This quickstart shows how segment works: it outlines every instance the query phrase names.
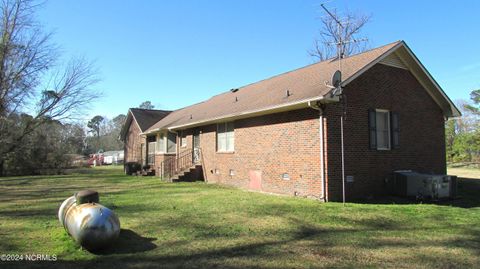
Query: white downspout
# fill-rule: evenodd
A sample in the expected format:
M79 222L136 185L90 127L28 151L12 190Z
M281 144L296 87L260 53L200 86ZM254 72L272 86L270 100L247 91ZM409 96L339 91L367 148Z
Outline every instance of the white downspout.
M320 160L321 178L321 182L322 188L321 195L320 199L324 202L327 202L326 192L325 190L326 186L325 181L325 176L324 147L324 115L323 117L324 112L322 108L319 109L320 115L319 117L320 121L320 128L319 126L320 132Z
M345 206L346 199L345 180L345 167L344 148L344 119L343 114L340 119L341 121L341 157L342 175L342 191L343 205Z
M325 174L324 155L324 115L323 117L324 112L322 108L317 105L319 104L313 104L309 101L307 105L313 109L320 111L319 112L319 124L320 146L320 162L321 186L322 186L320 195L319 199L324 202L327 202L326 194L325 190L326 186L325 181Z

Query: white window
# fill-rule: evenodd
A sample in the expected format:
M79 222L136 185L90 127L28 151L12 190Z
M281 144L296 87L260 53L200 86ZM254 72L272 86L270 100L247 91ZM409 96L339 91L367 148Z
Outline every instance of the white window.
M176 153L176 145L177 135L174 133L169 132L167 136L167 153Z
M234 126L233 122L228 122L226 123L221 123L217 124L217 151L220 152L233 152L234 150Z
M147 146L148 148L147 164L151 165L155 163L155 158L156 142L149 142Z
M165 153L166 143L165 135L163 133L159 135L159 139L157 145L157 151L160 153Z
M180 146L182 147L186 147L187 145L187 141L185 131L181 131L180 142Z
M177 135L174 133L169 132L167 133L163 133L159 135L158 139L157 148L157 152L162 154L169 153L176 153L176 143Z
M376 135L377 149L380 150L389 150L390 148L390 114L388 110L381 110L377 109L376 112Z

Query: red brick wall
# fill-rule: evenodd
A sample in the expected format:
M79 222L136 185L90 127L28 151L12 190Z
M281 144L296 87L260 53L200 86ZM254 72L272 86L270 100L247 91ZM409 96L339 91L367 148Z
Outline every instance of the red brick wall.
M446 173L444 127L444 120L442 112L438 106L408 70L377 64L360 77L349 84L344 90L346 97L346 117L344 125L345 157L345 174L354 176L354 183L346 183L347 198L362 197L385 193L384 180L394 170L406 169L429 173ZM330 200L340 200L342 195L340 136L340 116L342 110L340 104L328 104L326 110L328 130L328 188ZM385 109L399 113L400 141L399 149L395 149L383 151L369 149L368 108L379 109Z
M216 152L216 125L201 126L200 143L203 153L205 177L207 181L235 186L248 189L253 187L250 181L250 171L261 171L260 190L266 192L313 197L319 197L321 191L320 168L319 129L319 112L311 108L280 113L235 121L235 153L222 153ZM192 146L192 130L187 130L188 149ZM281 176L284 172L289 174L291 180L284 180ZM234 170L235 175L229 176L230 169Z
M409 71L378 64L349 84L344 90L346 96L345 141L345 165L346 175L354 177L354 183L346 183L347 199L385 193L384 180L393 170L407 169L421 172L446 173L444 130L444 123L442 111ZM240 120L235 121L235 153L216 153L216 124L199 127L200 133L200 145L203 151L204 171L207 182L231 185L247 189L257 189L268 192L319 198L321 192L320 169L319 112L309 108ZM343 110L339 103L326 104L325 115L325 147L326 155L325 166L329 200L341 200L342 188L340 134L340 116ZM399 113L400 123L400 148L385 151L369 150L368 108L385 109ZM187 147L180 147L180 135L177 141L178 153L192 148L193 129L185 130L187 138ZM156 155L157 168L165 156ZM290 180L281 179L282 173L289 173ZM230 168L234 170L234 176L229 175ZM252 180L252 175L257 175L257 181ZM135 149L140 150L139 144Z
M132 120L127 132L126 136L126 140L124 144L124 162L141 162L141 144L145 142L145 136L140 135L141 131L137 124Z

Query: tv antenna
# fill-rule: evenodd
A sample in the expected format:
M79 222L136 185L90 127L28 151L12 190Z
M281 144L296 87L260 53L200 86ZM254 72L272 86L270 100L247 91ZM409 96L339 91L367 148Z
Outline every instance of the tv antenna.
M334 20L337 25L337 37L335 42L330 42L326 44L331 45L336 45L337 51L338 70L333 74L332 81L332 85L328 85L327 81L325 84L326 86L332 89L331 96L334 97L338 96L340 99L343 112L340 117L341 154L342 180L342 194L344 207L346 200L345 167L344 124L344 120L346 113L346 97L343 93L341 82L342 59L345 57L344 53L345 45L359 42L366 41L366 39L355 39L350 35L345 35L345 39L343 39L344 30L344 26L340 20L326 8L324 3L322 3L321 6L330 17Z
M343 32L345 28L340 19L326 8L325 3L319 4L324 10L335 22L337 26L337 40L334 42L327 42L326 45L335 45L336 47L338 66L338 70L334 74L332 78L332 84L330 85L325 81L325 85L333 90L331 94L333 97L342 95L341 80L342 62L341 60L345 57L344 46L348 44L362 42L367 40L366 38L356 39L352 37L349 39L343 39Z

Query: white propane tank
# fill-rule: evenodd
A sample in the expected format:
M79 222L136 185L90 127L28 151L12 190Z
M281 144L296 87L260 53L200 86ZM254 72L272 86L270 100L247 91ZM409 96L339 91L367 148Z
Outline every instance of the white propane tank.
M65 200L61 205L58 212L58 217L61 223L69 234L76 242L89 251L98 250L106 247L111 244L114 240L118 238L120 231L120 224L119 220L112 210L98 203L98 193L93 191L81 191Z

